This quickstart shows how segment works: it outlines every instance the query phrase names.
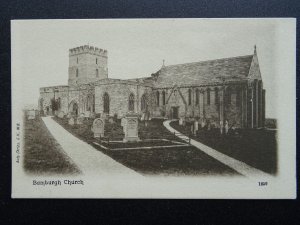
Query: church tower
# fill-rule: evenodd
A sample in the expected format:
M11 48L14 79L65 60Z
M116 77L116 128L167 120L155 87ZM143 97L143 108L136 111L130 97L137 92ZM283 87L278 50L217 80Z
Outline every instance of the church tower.
M87 45L77 47L69 50L69 69L68 74L69 72L68 86L76 86L81 84L85 84L97 81L108 77L107 58L107 51L99 48Z

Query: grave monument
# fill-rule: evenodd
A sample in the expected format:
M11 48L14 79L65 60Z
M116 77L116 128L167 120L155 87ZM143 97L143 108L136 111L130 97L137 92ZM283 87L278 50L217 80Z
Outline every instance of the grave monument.
M140 140L138 136L138 114L133 113L128 113L124 119L123 124L123 130L125 134L125 136L123 140L123 142L135 142L140 141Z

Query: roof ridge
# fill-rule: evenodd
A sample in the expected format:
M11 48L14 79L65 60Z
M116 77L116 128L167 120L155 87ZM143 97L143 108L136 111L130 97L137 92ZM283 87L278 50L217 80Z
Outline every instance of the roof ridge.
M233 57L227 57L223 58L215 59L200 61L193 62L187 63L175 64L166 66L163 68L161 69L163 69L174 66L189 65L189 64L192 65L190 64L202 63L215 61L219 61L227 59L245 58L248 57L253 56L251 57L255 56L252 54L250 55L239 56Z

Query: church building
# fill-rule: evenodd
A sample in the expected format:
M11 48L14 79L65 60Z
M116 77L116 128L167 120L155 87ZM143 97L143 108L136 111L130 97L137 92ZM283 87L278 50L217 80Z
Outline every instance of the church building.
M108 70L107 63L108 51L87 45L69 49L69 60L68 85L40 88L39 109L44 115L51 115L55 113L73 114L75 116L83 115L89 117L97 117L101 116L122 118L127 112L135 112L141 116L145 113L149 114L151 118L177 119L182 117L189 118L203 119L214 127L218 127L227 120L229 126L240 128L259 128L264 126L265 116L265 92L260 71L256 48L254 48L254 53L250 55L181 64L173 65L164 65L156 72L143 78L131 79L112 79L108 77Z

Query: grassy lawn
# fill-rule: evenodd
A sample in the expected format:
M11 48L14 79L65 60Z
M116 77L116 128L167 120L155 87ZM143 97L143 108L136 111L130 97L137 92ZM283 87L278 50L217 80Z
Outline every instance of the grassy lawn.
M219 129L209 131L198 132L197 136L192 138L199 141L204 144L209 146L227 155L244 162L251 166L271 174L277 174L277 151L276 130L266 130L262 129L258 130L240 130L238 135L220 135ZM170 123L173 128L187 135L190 134L190 126L179 126L178 121L174 121Z
M192 146L172 148L146 149L128 150L105 150L100 147L92 144L95 140L91 129L93 119L85 120L82 125L76 125L72 126L68 124L68 120L55 117L53 119L63 126L67 130L82 140L85 141L103 153L109 156L120 163L140 173L150 175L156 174L167 175L239 175L238 173L214 159ZM169 132L163 125L161 120L151 120L147 127L143 123L139 123L139 135L141 139L158 139L167 138L165 139L180 141L180 140ZM107 122L105 125L105 136L109 136L111 139L122 140L124 135L119 120L115 123L111 124Z
M25 127L24 132L25 132L24 137L25 142L24 147L24 168L27 173L34 174L75 174L80 172L79 170L63 151L60 146L52 136L41 119L38 116L35 120L30 120L24 119L24 123Z

